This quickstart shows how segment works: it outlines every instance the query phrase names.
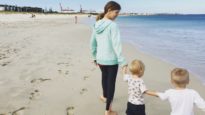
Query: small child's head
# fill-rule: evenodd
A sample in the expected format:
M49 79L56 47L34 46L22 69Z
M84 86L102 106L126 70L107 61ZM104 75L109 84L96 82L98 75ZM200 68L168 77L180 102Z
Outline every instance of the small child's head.
M132 75L137 75L138 77L142 77L144 75L145 67L144 63L141 61L136 59L132 61L130 65L130 68L129 68Z
M176 69L172 70L171 75L171 80L172 82L176 87L185 88L186 86L189 82L189 73L186 69L180 68L174 68Z

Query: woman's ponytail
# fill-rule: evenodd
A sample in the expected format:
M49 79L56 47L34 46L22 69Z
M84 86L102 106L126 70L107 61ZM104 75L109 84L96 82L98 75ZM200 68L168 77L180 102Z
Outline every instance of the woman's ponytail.
M105 15L105 13L102 13L98 15L96 19L96 21L103 19Z

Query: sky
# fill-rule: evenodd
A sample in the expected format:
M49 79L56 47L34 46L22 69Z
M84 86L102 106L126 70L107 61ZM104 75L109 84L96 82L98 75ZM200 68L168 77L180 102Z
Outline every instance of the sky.
M205 0L114 0L122 5L122 12L126 12L145 13L174 13L193 14L205 14ZM55 10L60 11L59 3L61 3L64 8L68 7L77 11L79 11L80 7L82 4L82 8L86 10L90 10L103 11L104 5L110 0L0 0L0 4L8 4L22 6L32 6L46 8L48 9L51 8Z

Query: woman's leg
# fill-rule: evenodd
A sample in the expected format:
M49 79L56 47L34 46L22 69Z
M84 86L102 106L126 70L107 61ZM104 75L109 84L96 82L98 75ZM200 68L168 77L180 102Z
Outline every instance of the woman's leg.
M107 83L107 96L106 109L107 111L111 109L110 106L111 108L111 104L114 96L115 90L115 85L118 69L118 65L114 65L112 66L108 66L107 70L108 74Z
M100 67L102 75L102 81L100 82L102 82L103 96L105 98L107 98L107 83L108 79L107 81L108 75L107 76L108 71L107 73L107 67L105 66L100 65L99 67ZM102 97L101 96L101 98L102 98Z

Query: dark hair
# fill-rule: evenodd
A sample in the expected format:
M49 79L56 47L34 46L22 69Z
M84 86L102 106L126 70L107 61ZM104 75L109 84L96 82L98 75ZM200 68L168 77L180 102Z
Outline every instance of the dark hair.
M121 8L120 4L114 1L110 1L105 5L104 10L104 12L98 15L96 19L97 21L103 18L104 18L105 14L109 11L107 10L121 10Z

